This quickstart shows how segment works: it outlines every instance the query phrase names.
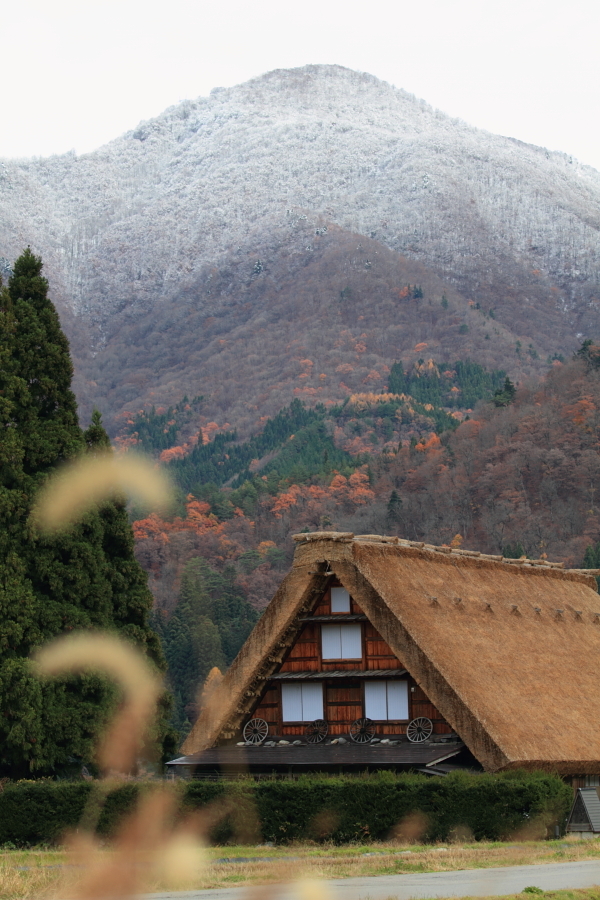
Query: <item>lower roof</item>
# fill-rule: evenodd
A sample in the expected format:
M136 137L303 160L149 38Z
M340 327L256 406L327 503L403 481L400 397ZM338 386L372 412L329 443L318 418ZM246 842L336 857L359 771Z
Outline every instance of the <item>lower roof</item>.
M395 677L407 675L407 669L393 669L361 670L343 670L303 671L286 671L273 674L269 677L268 681L307 680L316 680L321 681L333 678L339 679L376 678L380 678L389 679Z
M457 755L465 747L461 741L445 742L436 742L417 744L402 742L396 745L325 744L279 745L274 747L256 746L225 746L208 749L199 753L178 758L168 763L168 767L185 766L202 769L233 768L239 770L273 769L290 767L301 770L355 767L363 769L370 768L406 768L434 765Z

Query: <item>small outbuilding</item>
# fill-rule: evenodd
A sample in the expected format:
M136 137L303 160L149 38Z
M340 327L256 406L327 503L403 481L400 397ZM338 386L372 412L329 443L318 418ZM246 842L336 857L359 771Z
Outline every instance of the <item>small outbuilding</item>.
M595 570L570 570L546 560L511 559L384 536L323 532L295 536L297 546L292 568L220 684L214 688L171 770L188 776L229 771L280 772L410 769L442 775L457 766L495 771L521 768L554 771L583 786L600 773L600 606Z
M577 834L584 838L593 838L600 833L600 802L599 789L595 787L577 788L573 805L567 823L566 832Z

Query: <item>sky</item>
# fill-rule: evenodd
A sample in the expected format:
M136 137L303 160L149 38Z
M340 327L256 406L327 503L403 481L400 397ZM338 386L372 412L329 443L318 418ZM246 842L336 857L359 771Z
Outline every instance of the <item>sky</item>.
M3 86L0 132L0 157L43 156L71 151L87 153L184 99L207 95L215 86L232 86L271 70L320 63L337 64L368 72L412 93L445 112L490 131L565 152L600 170L600 4L595 0L393 0L304 0L292 4L283 0L162 0L8 0L1 15L0 82Z

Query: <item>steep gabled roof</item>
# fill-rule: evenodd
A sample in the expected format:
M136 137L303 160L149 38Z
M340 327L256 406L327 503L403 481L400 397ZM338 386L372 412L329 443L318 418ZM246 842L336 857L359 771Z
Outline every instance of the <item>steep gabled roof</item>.
M435 705L487 770L522 767L555 770L565 774L598 773L600 766L600 606L594 570L567 570L545 561L513 560L371 535L363 536L328 532L295 536L298 543L292 568L183 745L184 753L195 753L232 737L301 627L300 616L308 612L326 588L332 570Z

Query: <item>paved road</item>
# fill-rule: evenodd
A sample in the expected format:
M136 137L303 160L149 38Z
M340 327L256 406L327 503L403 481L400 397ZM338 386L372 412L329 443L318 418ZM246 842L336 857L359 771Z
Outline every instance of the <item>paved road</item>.
M402 900L421 898L502 895L521 892L526 886L534 885L544 890L582 888L600 884L600 860L586 860L578 862L465 870L444 872L405 874L328 880L326 884L333 900L385 900L390 897ZM146 895L153 900L242 900L249 891L243 888L218 889ZM291 886L282 886L267 894L275 900L296 900L298 895ZM256 898L255 887L253 893Z
M428 872L411 875L379 875L367 878L338 878L325 882L333 900L386 900L391 897L403 900L425 897L476 897L517 893L532 884L547 891L565 888L582 888L600 884L600 859L587 859L580 862L562 863L534 866L509 866L493 869L466 869L456 872ZM152 894L146 895L153 900L241 900L250 893L246 888L218 888L211 891L185 891L168 894ZM275 900L296 900L297 895L292 887L283 885L272 894L265 889L265 894ZM253 893L256 898L255 887Z

